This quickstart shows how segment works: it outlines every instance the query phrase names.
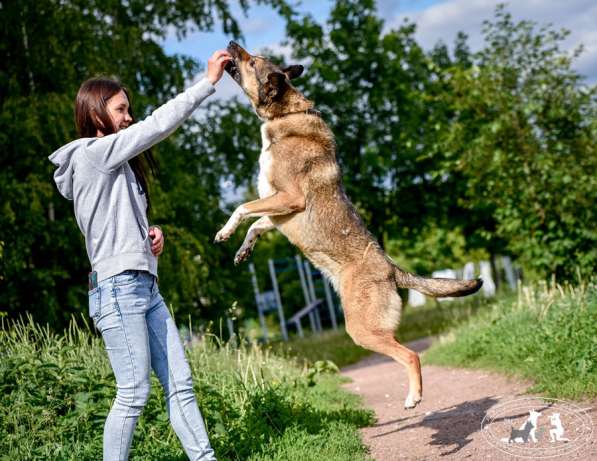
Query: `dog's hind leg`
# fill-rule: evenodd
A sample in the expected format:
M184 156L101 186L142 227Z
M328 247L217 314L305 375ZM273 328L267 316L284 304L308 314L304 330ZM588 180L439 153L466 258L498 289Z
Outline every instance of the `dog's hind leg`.
M422 399L422 379L420 365L420 360L418 354L402 345L395 340L393 331L361 331L351 334L356 343L372 351L384 354L391 357L406 368L408 374L409 384L409 392L404 404L405 409L414 408Z
M406 368L409 381L409 392L404 404L405 408L413 408L422 400L422 380L420 362L418 354L397 342L393 335L399 322L401 303L400 296L396 293L392 280L370 283L355 283L349 288L344 286L342 301L345 310L346 330L355 343L369 350L389 356Z
M241 246L237 252L234 259L234 263L237 264L247 259L251 253L258 238L264 233L275 228L275 226L268 216L263 216L253 223L248 230L244 240Z

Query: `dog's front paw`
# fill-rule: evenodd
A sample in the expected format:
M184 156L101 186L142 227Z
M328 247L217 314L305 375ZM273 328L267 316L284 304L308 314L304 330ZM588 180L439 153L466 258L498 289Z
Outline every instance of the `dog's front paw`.
M421 396L413 396L409 394L406 399L404 403L404 408L406 409L410 409L415 408L417 404L421 402L422 398Z
M237 265L244 261L249 257L252 252L252 246L242 246L237 252L234 259L234 264Z
M231 234L231 232L227 231L225 227L224 227L217 233L214 239L214 243L219 243L228 240Z

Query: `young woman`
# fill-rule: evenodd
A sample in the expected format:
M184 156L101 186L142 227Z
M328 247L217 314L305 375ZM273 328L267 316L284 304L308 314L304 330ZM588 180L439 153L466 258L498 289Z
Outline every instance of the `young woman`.
M117 383L117 394L105 423L103 439L103 461L127 460L136 423L150 394L150 374L152 367L163 386L170 421L190 460L216 460L193 392L191 373L176 326L159 291L157 280L158 256L162 253L164 240L160 228L149 226L147 217L148 195L145 173L139 154L143 153L150 160L149 148L169 135L189 117L201 102L215 91L214 84L221 78L224 67L230 56L226 51L217 51L209 59L206 77L156 110L143 121L134 124L127 90L116 81L104 78L91 79L83 83L76 97L75 116L80 138L59 149L48 158L57 166L54 178L60 193L73 202L76 220L85 238L87 252L92 268L90 275L89 314L102 336Z

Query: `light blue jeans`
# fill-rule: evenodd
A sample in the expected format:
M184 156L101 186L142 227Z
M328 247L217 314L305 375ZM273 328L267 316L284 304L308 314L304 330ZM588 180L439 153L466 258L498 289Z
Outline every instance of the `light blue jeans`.
M150 395L150 375L152 367L164 389L167 409L171 424L190 460L212 461L215 457L193 391L191 372L177 328L159 291L155 277L146 271L128 270L100 282L98 287L89 292L89 314L102 336L117 383L117 394L105 423L103 439L103 461L127 461L136 423Z

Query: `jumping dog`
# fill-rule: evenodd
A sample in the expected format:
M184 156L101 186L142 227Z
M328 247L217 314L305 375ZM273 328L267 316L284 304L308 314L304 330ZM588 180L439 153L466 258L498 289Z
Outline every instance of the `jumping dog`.
M414 408L422 399L422 383L419 358L417 354L397 342L394 336L401 314L401 299L396 291L396 287L411 288L433 297L454 297L472 294L481 287L483 281L426 278L401 270L385 253L366 227L344 190L337 161L334 135L309 100L290 83L302 74L303 66L297 65L281 68L262 56L251 55L236 43L230 42L228 50L234 59L227 64L226 70L247 95L257 115L263 122L261 127L262 149L259 160L258 199L239 206L215 237L216 242L227 240L241 222L248 218L259 217L250 227L242 245L236 254L234 262L238 264L249 256L258 237L276 227L329 279L340 296L345 316L346 330L356 344L373 351L388 355L407 368L409 380L409 392L404 404L405 408Z

